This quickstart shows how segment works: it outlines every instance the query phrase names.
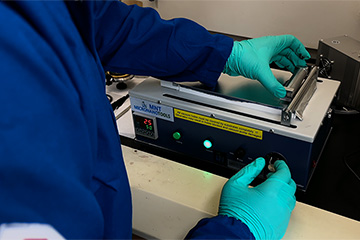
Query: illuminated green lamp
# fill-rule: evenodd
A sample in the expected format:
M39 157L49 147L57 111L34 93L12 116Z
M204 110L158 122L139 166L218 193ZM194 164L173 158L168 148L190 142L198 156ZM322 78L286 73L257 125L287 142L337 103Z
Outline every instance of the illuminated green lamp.
M213 145L211 141L207 139L205 140L204 140L203 144L206 149L210 149L212 146Z
M172 135L175 140L179 140L181 137L181 133L179 132L174 132L173 135Z

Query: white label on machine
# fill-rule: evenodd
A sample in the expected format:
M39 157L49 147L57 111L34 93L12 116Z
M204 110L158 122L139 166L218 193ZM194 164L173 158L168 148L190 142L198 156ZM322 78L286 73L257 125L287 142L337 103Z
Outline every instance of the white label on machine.
M145 100L132 97L131 98L131 107L132 111L137 112L143 113L145 114L173 122L174 120L173 108L171 107L160 104Z

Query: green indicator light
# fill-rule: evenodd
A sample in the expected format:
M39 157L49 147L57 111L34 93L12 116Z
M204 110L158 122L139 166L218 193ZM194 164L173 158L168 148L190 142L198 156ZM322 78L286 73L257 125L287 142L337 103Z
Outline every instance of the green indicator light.
M172 135L175 140L179 140L181 138L181 134L178 132L174 132L173 135Z
M212 147L212 142L209 140L204 140L203 144L205 148L207 148L208 149Z

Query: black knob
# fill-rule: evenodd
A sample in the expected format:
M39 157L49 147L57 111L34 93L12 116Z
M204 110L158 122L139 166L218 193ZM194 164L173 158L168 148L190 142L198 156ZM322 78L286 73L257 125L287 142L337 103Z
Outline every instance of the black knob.
M284 160L286 163L286 159L282 154L275 152L270 152L272 153L268 153L264 158L266 162L265 168L267 168L266 171L267 172L275 172L275 170L274 165L275 161L280 160Z
M122 82L119 82L116 86L117 89L122 90L126 89L127 88L127 84L125 82L121 81Z

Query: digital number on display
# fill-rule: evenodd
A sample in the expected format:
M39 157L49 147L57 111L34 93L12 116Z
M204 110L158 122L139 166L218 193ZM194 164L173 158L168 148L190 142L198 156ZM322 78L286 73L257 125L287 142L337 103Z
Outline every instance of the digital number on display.
M143 115L136 113L135 112L133 116L134 122L135 132L138 136L139 135L155 139L157 138L156 123L156 122L155 118L151 118L147 116L143 116Z

